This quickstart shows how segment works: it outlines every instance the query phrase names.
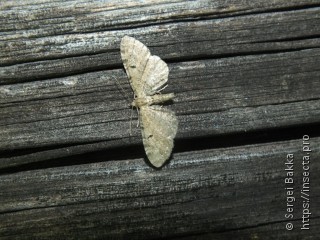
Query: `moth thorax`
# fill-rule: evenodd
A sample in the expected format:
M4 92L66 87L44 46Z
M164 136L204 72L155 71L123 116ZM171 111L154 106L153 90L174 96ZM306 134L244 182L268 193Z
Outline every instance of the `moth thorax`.
M142 106L149 105L151 105L151 102L152 100L150 96L145 96L147 97L139 98L135 98L131 104L134 107L138 107L138 108Z

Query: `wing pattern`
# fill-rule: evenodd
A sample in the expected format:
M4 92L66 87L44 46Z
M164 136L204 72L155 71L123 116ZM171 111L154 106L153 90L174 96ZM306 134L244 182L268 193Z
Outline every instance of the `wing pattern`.
M168 80L169 69L166 63L162 59L157 56L151 56L149 49L143 44L132 37L124 36L121 42L121 57L132 88L137 98L145 98L148 96L152 96L159 92L166 84ZM144 105L140 106L139 118L140 116L143 142L147 157L155 167L161 167L170 156L174 144L173 141L178 129L178 121L173 111L158 105Z
M142 136L145 149L148 158L152 164L156 167L161 167L170 156L173 146L173 140L177 132L178 126L178 122L176 117L174 113L170 110L157 105L153 105L151 106L144 106L140 108L140 117L142 124Z
M141 80L150 56L151 55L149 49L143 44L137 40L131 37L126 36L122 39L120 48L121 50L121 57L127 74L132 88L136 96L141 97L145 97L145 92L143 88L144 84Z

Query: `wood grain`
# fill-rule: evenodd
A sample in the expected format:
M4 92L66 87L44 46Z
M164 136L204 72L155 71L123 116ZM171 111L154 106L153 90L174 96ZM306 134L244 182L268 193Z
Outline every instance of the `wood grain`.
M310 8L294 11L286 11L246 15L242 16L218 19L210 19L195 21L189 21L147 26L143 28L137 28L111 31L51 36L31 39L19 38L15 40L7 40L1 45L0 62L3 66L0 71L0 83L6 84L48 78L68 76L77 73L122 67L119 50L120 39L125 35L133 36L148 46L153 54L158 55L167 61L179 61L203 58L214 58L224 56L264 53L278 51L286 51L309 48L316 48L320 46L318 35L320 31L319 8Z
M207 136L219 134L227 134L274 128L294 126L300 124L314 124L318 122L320 117L319 106L319 94L320 90L319 77L319 50L293 51L295 52L236 57L222 59L175 63L170 65L170 76L169 85L166 91L175 93L177 97L171 107L177 114L180 122L178 134L178 138ZM110 70L83 74L70 77L12 85L5 85L0 87L0 100L1 104L0 129L2 136L0 143L0 150L18 149L69 144L85 144L100 141L110 141L118 142L122 138L129 138L131 110L123 94L117 85L117 81L129 94L131 90L123 70ZM141 143L139 127L133 127L132 137L139 137L138 143ZM2 167L7 167L11 157L2 159ZM17 160L13 160L17 165Z
M134 159L126 161L113 161L50 169L37 170L0 176L0 234L4 239L21 238L47 238L51 237L81 239L88 237L96 239L106 236L117 239L141 239L161 237L176 237L188 235L202 235L222 239L238 236L239 239L258 238L265 239L264 234L268 233L274 236L296 238L303 238L307 233L298 230L290 232L285 230L285 225L288 220L284 218L286 203L284 179L286 175L285 165L287 154L294 154L294 172L297 189L296 194L297 199L301 183L302 139L272 143L245 145L224 149L216 149L174 154L172 161L159 172L145 165L143 159ZM310 201L312 205L312 227L307 235L315 236L319 235L319 217L320 210L318 202L320 186L315 184L319 179L320 162L315 160L320 157L320 138L311 138L312 160L310 172L313 180ZM297 229L301 224L301 203L296 201L294 223ZM271 233L277 228L277 234ZM18 226L11 223L19 222Z

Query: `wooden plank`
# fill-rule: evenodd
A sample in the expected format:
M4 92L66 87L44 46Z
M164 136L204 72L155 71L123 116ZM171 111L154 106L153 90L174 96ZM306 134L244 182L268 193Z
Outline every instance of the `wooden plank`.
M319 64L320 0L233 1L211 0L184 1L180 0L112 1L64 0L5 1L0 4L0 239L160 239L318 239L320 228L319 182L320 158L320 83ZM134 112L132 136L128 136L131 110L116 81L131 95L131 90L120 59L119 43L124 34L136 37L167 62L170 68L169 87L163 92L173 92L178 96L168 107L177 112L180 123L172 158L162 170L156 170L147 165L140 135ZM302 231L303 202L301 190L303 186L302 158L305 154L312 157L309 166L310 194L310 231ZM289 153L294 153L294 216L292 220L285 217L287 200L285 178L288 171L285 164ZM303 143L302 137L309 133L311 151L309 155L302 151ZM292 221L295 231L287 231L284 226Z
M319 66L317 62L319 58L319 50L307 50L288 53L257 56L238 57L216 60L207 60L174 64L170 64L170 80L167 92L176 92L177 97L172 107L181 115L221 111L236 108L305 101L319 98ZM75 117L68 122L74 125L81 116L91 113L96 114L95 118L101 123L105 120L114 120L118 114L118 120L129 120L131 110L127 107L128 103L117 86L116 78L129 94L131 90L123 70L115 70L113 71L104 71L58 79L13 85L5 85L0 88L1 116L1 122L3 132L8 129L6 125L31 124L39 122L46 122L42 125L48 125L47 121L55 121L51 126L59 124L60 118ZM111 112L113 118L106 113ZM196 79L197 85L193 84Z
M0 176L0 236L4 239L43 238L69 238L73 239L102 238L144 239L193 235L198 239L203 234L204 238L210 236L219 239L228 239L235 234L239 235L239 239L245 239L249 236L264 239L267 231L267 239L283 236L292 239L314 238L319 235L319 221L320 207L318 203L320 187L319 180L320 161L320 137L315 137L308 140L311 151L309 164L310 184L310 198L310 231L301 231L302 202L300 191L302 187L302 158L307 153L302 151L303 141L301 135L301 139L271 143L246 145L230 148L212 149L174 154L171 162L160 171L147 167L142 159L123 161L114 161L29 171ZM285 231L285 224L292 220L285 218L287 200L285 185L287 154L294 154L294 182L296 202L294 204L294 217L292 221L295 227L294 231Z
M117 0L111 2L107 1L92 1L84 0L80 2L75 0L65 1L35 0L27 2L7 0L3 0L0 6L0 31L6 33L1 36L1 40L7 40L21 38L36 38L47 36L60 35L74 33L99 31L126 28L138 27L166 22L189 20L195 20L209 18L230 16L244 14L260 13L269 11L294 10L306 8L314 6L319 6L319 1L315 0L293 0L289 1L283 0L275 0L271 2L266 2L261 0L251 1L225 1L221 0L213 1L201 0L197 1L165 0L136 1L128 0L121 1Z
M319 122L319 95L320 89L319 78L319 49L292 52L197 61L170 64L170 82L166 92L175 92L177 97L171 107L177 112L180 123L177 139L210 135L227 134L307 124L313 124ZM131 91L123 70L109 70L43 81L11 85L0 86L0 130L1 134L0 145L1 150L29 148L69 144L89 144L88 149L83 151L119 146L119 141L123 143L141 144L140 131L135 125L136 118L134 118L132 135L129 139L129 126L131 111L115 80L118 79L120 85L124 87L127 92ZM29 157L12 155L1 157L1 168L31 161ZM60 157L76 153L68 147L60 149ZM95 147L90 143L98 141L109 141L105 144L98 143ZM46 160L45 156L40 156L33 161ZM46 155L47 151L42 152Z
M139 28L88 33L76 33L68 35L61 35L36 38L16 38L0 43L0 62L3 66L0 70L0 83L5 84L66 76L74 74L105 69L120 68L122 64L120 59L119 46L120 39L125 35L132 35L150 47L152 53L160 56L167 61L177 61L204 58L212 58L245 54L252 54L280 51L285 51L319 47L320 19L319 21L320 8L315 7L293 11L285 11L255 14L225 18L181 22L147 26L143 28ZM61 29L57 24L56 28Z

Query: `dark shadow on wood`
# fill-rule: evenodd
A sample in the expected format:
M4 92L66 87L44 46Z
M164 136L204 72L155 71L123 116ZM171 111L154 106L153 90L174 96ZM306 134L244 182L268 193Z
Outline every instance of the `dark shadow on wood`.
M302 139L303 135L307 135L311 138L320 136L320 124L308 124L310 125L297 126L285 128L265 130L234 134L229 134L187 139L176 139L173 154L177 153L197 151L219 148L225 148L255 144L291 140L298 139ZM7 174L25 171L58 167L77 165L101 162L104 161L119 161L140 158L144 158L144 161L151 167L152 167L145 155L145 154L142 144L139 145L135 144L124 147L111 148L107 150L89 152L84 154L77 155L53 159L23 165L19 166L0 169L0 174ZM58 146L54 146L36 149L27 149L16 151L0 153L3 156L9 157L12 156L17 156L17 152L22 155L34 152L59 148L74 145L60 145Z

